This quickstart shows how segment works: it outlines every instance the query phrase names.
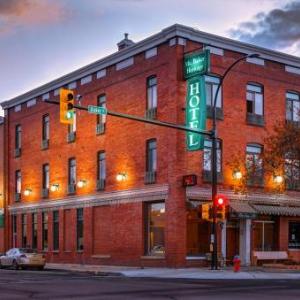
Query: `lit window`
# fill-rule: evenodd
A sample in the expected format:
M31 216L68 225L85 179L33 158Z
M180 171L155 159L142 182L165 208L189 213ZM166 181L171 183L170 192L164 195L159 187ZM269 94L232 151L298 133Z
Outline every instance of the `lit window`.
M146 255L159 255L163 256L165 253L165 202L160 202L158 203L152 203L147 205L146 224Z
M49 140L50 134L50 122L49 115L44 115L42 119L42 137L43 141L45 141Z
M42 168L43 176L42 188L45 190L49 190L50 184L50 169L49 164L44 164Z
M17 194L21 194L21 171L19 170L17 170L15 174L15 193Z

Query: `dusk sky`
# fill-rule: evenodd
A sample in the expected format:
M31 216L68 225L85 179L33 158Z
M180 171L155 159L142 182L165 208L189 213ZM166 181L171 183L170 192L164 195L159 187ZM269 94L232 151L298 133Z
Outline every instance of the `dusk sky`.
M122 39L125 32L129 32L129 38L135 41L139 41L175 23L195 27L200 30L252 43L277 50L300 56L300 1L280 0L212 0L208 1L194 0L57 0L0 0L0 102L21 94L38 86L116 51L116 44Z

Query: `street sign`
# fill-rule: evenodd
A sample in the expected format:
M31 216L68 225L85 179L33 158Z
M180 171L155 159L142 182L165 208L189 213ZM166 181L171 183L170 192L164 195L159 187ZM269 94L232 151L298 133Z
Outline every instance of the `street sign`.
M188 54L185 55L184 60L184 78L186 79L199 75L204 75L208 73L209 72L210 62L210 54L209 50L204 50L203 52L199 52Z
M107 109L104 107L98 106L88 105L88 112L90 113L102 115L107 115Z

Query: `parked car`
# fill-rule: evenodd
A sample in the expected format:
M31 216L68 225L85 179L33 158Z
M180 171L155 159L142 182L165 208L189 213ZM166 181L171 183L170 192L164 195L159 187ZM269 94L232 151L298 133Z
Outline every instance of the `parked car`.
M13 248L9 250L8 250L4 256L3 254L0 258L0 267L3 268L7 267L11 267L16 270L21 268L21 269L25 268L34 267L43 270L45 265L45 258L43 254L40 254L36 252L38 251L28 248Z

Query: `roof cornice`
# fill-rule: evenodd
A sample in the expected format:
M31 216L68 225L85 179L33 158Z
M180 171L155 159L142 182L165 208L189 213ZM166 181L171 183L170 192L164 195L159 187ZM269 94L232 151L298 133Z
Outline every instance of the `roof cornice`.
M274 61L288 65L300 68L300 58L295 56L290 55L234 40L200 31L191 27L178 24L176 24L162 30L162 31L120 51L114 53L94 62L72 72L47 83L23 94L1 103L2 108L6 109L22 103L61 87L67 84L115 64L119 62L153 47L155 47L165 42L174 37L178 36L208 45L247 54L254 53L259 53L261 58Z

